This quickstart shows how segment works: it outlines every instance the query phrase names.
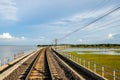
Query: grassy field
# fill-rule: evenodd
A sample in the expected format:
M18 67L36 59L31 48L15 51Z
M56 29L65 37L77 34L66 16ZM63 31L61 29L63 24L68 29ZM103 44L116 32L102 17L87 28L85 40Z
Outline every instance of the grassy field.
M104 69L105 72L108 72L104 74L105 78L110 79L108 80L113 80L113 76L108 75L110 74L113 75L113 70L116 69L114 70L119 70L119 71L115 73L117 77L120 77L120 71L119 73L120 69L120 55L112 55L98 54L91 54L90 52L83 54L79 54L75 52L69 52L69 54L73 54L72 55L83 59L85 60L82 60L81 65L84 65L84 62L83 61L86 60L91 61L90 66L90 68L93 72L94 70L94 63L93 62L98 63L96 66L97 70L95 71L99 74L102 75L102 66L98 65L99 64L106 66ZM116 78L116 80L120 80L118 79Z
M87 60L90 60L95 62L106 66L110 68L114 68L115 69L120 70L120 55L110 55L96 54L78 54L75 52L70 52L70 54L71 54L78 57L83 58Z
M120 50L112 50L115 52L120 53Z

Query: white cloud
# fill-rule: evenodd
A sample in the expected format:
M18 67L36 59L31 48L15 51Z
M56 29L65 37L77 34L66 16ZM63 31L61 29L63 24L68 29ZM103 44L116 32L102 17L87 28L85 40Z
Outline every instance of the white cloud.
M15 37L13 36L9 33L4 33L0 35L0 40L25 40L25 37L21 36L23 37Z
M83 39L78 39L76 42L80 43L83 42Z
M26 39L24 38L26 37L21 37L22 40Z
M111 32L109 35L108 33L108 38L111 39L113 38L113 34Z
M3 39L12 39L12 36L8 33L3 33L1 36L0 34L0 38Z
M45 37L41 36L41 37L37 39L33 39L33 41L45 41Z
M114 39L114 36L118 33L109 33L108 35L108 39Z
M67 23L63 21L57 21L49 24L56 25L65 25Z
M110 7L100 9L96 11L97 12L91 11L89 13L89 11L81 13L78 13L72 16L65 19L62 20L67 20L73 22L79 22L83 20L83 19L94 18L98 17L102 15L106 12L112 9L114 7L112 6L108 6ZM94 13L93 14L93 12L94 12Z
M95 12L93 11L89 12L89 11L84 12L80 13L82 12L73 15L59 20L52 23L50 24L55 24L55 26L58 25L59 26L63 25L64 26L70 26L68 27L72 26L80 28L80 26L84 26L85 25L84 22L85 22L89 23L88 22L92 20L90 19L94 19L101 16L107 12L107 11L111 10L114 6L110 6L105 8L100 9ZM89 31L100 28L104 28L100 26L96 26L92 25L91 27L91 25L87 27L82 29L83 30ZM102 23L100 22L96 24L98 24L98 25ZM110 19L111 14L109 17ZM116 16L115 14L114 16ZM104 20L103 21L104 23Z
M7 20L14 21L18 20L17 17L17 9L16 5L15 0L0 0L0 20Z
M119 20L120 20L119 17L120 15L119 14L120 10L117 11L105 17L107 18L103 19L101 20L103 21L99 21L93 24L92 24L89 26L83 29L84 30L88 31L92 31L95 30L93 31L98 30L103 30L107 29L111 27L119 26L120 25ZM108 25L109 25L109 26L108 27Z

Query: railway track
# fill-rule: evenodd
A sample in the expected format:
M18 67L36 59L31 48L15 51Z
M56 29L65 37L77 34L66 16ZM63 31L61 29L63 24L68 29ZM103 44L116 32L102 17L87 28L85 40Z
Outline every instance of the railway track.
M51 72L52 80L68 80L68 79L65 74L65 71L60 67L58 63L54 57L54 56L50 48L48 48L47 51L47 57L49 65Z
M64 68L67 69L71 69L71 70L73 74L73 75L70 76L74 76L73 79L70 79L72 80L76 79L74 80L105 80L105 79L98 75L94 73L93 73L90 71L84 68L78 64L74 62L71 60L70 60L67 58L58 53L54 50L52 48L52 50L57 57L58 59L59 57L62 61L60 62L65 63L63 64L68 66ZM75 77L76 77L76 78L75 79Z
M50 79L51 80L51 76L49 68L47 61L46 54L46 49L44 48L40 51L39 55L35 61L32 67L31 68L31 69L27 75L25 79L26 80L49 80Z
M66 58L63 56L59 54L49 47L45 48L43 48L39 53L35 60L34 61L31 65L31 68L30 66L28 73L27 71L25 76L27 76L22 80L102 80L104 79L97 77L99 76L95 77L94 77L88 74L86 74L86 72L81 70L78 66L78 64L76 67L76 64L74 64Z

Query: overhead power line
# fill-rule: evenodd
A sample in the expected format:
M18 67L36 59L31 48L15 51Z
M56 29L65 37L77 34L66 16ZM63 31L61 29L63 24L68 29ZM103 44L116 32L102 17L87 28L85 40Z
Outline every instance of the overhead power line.
M66 35L61 38L57 39L59 40L63 39L78 31L85 28L94 23L105 17L110 14L118 10L119 8L120 10L120 6L116 8L112 10L111 10L100 17L92 21L86 25L77 29Z

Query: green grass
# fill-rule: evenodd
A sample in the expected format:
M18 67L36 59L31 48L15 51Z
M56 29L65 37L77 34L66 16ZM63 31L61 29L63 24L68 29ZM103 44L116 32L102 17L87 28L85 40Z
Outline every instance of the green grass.
M78 57L83 58L87 60L90 60L95 62L106 66L112 68L119 70L120 70L120 55L112 55L98 54L78 54L75 52L70 52L70 54L71 54Z
M112 74L113 74L113 70L116 69L114 70L119 70L120 71L120 55L112 55L98 54L92 54L90 53L89 55L89 52L84 54L77 54L77 52L69 52L69 54L73 54L72 55L86 60L91 61L90 65L90 69L94 71L94 63L92 62L95 62L102 65L106 66L104 69L104 71L109 73ZM97 69L100 69L95 71L99 74L102 75L102 66L98 65L96 65ZM105 75L104 75L107 79L112 80L114 80L112 79L114 78L109 75L105 73ZM120 72L117 72L116 71L116 76L120 77ZM84 60L82 60L81 65L84 65L84 61L83 63ZM86 62L85 64L87 64Z
M120 50L112 50L115 51L113 52L120 53Z
M94 52L92 51L79 51L79 52L87 54L90 54ZM74 50L74 52L75 52L75 51Z

